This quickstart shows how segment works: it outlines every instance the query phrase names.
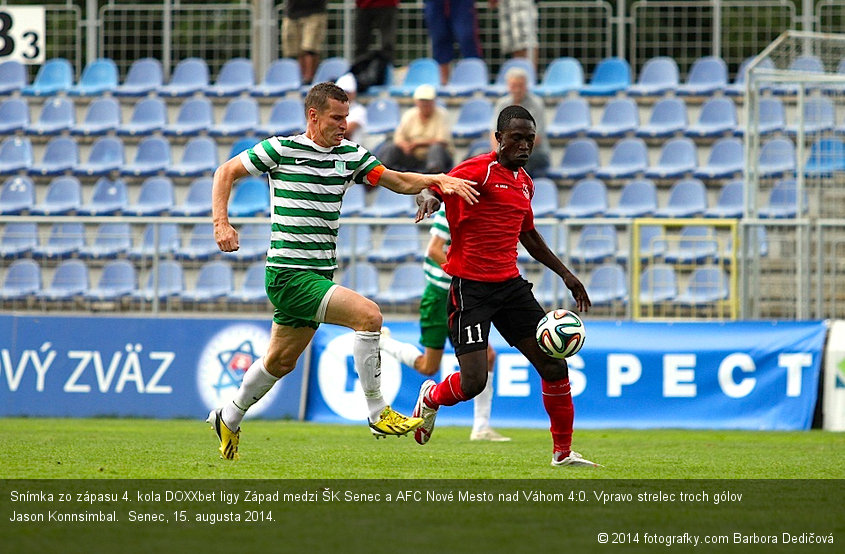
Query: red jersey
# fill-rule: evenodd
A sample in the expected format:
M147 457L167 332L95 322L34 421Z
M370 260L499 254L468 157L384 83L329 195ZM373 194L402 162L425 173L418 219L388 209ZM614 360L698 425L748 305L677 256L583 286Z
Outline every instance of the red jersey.
M444 199L451 238L451 245L447 252L447 262L442 268L450 275L472 280L491 282L501 282L518 276L517 259L517 245L520 233L534 229L534 221L531 202L534 192L534 183L522 167L517 171L509 170L498 163L496 151L465 160L451 171L449 175L477 182L476 188L480 193L477 204L471 205L457 195L440 195Z

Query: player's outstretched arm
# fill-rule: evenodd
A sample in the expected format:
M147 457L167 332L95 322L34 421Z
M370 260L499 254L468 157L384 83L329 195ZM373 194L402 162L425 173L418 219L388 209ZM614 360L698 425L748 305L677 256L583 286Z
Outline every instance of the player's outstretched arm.
M561 277L565 285L571 292L576 303L577 309L584 312L588 311L591 304L586 289L580 281L560 260L548 247L543 238L535 228L520 234L519 240L533 258L553 271Z
M385 169L380 178L378 184L400 194L416 194L429 187L436 186L445 195L456 194L472 205L477 203L478 192L474 187L474 182L443 174L423 174L411 172L401 172Z
M224 252L236 251L239 247L238 234L229 222L228 213L228 204L233 184L237 179L246 176L248 172L238 157L234 157L223 164L214 172L212 191L212 215L215 240L220 250Z

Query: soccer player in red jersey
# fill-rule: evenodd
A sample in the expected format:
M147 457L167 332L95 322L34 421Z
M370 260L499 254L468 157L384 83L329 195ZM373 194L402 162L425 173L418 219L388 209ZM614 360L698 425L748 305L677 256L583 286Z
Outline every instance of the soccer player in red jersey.
M591 304L585 288L548 247L534 226L531 201L534 191L533 182L524 169L532 151L536 132L536 124L530 113L521 106L508 106L499 113L495 137L499 144L496 151L469 159L452 170L450 175L475 182L479 195L477 204L470 205L440 194L435 185L417 197L423 214L443 198L446 204L446 214L453 240L442 269L452 276L448 306L449 328L460 370L438 384L429 379L422 384L414 415L425 421L414 433L418 444L427 444L433 431L437 409L473 398L484 389L488 373L487 346L491 322L511 345L516 347L537 370L542 379L543 402L550 419L553 444L552 466L598 466L571 450L574 413L566 360L550 358L540 350L535 338L536 323L546 314L532 293L532 285L520 275L517 266L517 242L521 242L531 256L559 275L574 297L578 310L587 311Z

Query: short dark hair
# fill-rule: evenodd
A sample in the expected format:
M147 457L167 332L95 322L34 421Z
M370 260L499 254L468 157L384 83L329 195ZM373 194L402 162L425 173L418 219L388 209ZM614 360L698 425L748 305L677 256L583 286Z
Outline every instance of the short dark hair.
M497 120L497 126L496 131L501 132L506 128L511 120L516 119L525 119L531 121L536 126L536 122L535 120L528 110L521 106L517 105L511 105L504 108L500 113Z
M334 99L343 102L348 102L349 100L347 93L335 84L331 82L323 82L314 86L309 90L304 103L306 114L310 108L314 108L319 112L328 108L329 103L329 99Z

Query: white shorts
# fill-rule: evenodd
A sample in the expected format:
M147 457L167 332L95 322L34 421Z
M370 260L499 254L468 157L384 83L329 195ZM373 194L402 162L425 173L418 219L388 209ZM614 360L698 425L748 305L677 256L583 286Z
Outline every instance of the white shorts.
M507 55L517 51L531 49L537 49L538 45L537 27L538 11L534 0L499 0L500 28L502 52Z

